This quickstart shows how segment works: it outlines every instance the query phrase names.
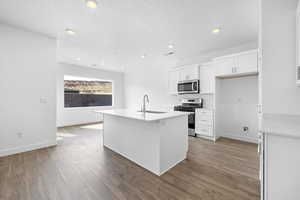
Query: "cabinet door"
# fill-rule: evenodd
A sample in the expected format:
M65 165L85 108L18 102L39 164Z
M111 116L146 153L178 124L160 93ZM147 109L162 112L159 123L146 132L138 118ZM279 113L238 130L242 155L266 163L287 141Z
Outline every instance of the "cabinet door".
M214 66L211 62L211 64L205 64L201 66L200 67L200 93L204 94L207 93L214 93L215 91L215 77L214 70Z
M191 66L186 66L180 69L180 81L184 81L189 80L199 79L199 72L198 65L193 65Z
M236 64L235 57L229 57L225 58L219 59L215 61L215 75L220 77L223 76L228 76L233 75Z
M209 126L201 124L196 124L195 130L196 134L205 135L203 136L208 136L212 137L213 135L213 131L211 126Z
M179 80L179 71L177 70L173 70L175 71L169 71L168 82L168 89L170 94L177 94L177 84Z
M180 69L179 73L180 81L183 81L191 79L189 77L189 73L190 75L189 69L185 68L181 68L183 69Z
M196 134L198 134L212 137L214 135L213 124L213 118L212 111L205 110L201 109L196 109L195 112L195 130Z
M251 52L245 53L237 56L237 66L236 73L241 74L246 74L257 73L258 71L258 56L257 51L253 51Z

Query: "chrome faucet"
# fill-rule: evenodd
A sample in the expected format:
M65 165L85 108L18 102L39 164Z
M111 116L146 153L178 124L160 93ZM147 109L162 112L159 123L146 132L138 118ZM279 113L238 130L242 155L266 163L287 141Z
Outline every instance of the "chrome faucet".
M146 93L143 97L142 113L143 111L145 114L146 110L146 100L148 104L149 102L149 98L147 94Z

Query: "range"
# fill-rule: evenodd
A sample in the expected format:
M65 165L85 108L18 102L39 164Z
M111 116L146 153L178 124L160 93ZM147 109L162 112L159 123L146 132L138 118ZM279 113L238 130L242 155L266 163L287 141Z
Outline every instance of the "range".
M195 128L195 112L196 108L203 108L203 99L199 98L196 98L192 99L183 99L181 105L174 106L174 111L190 112L192 114L189 114L188 118L189 136L193 136L196 137Z

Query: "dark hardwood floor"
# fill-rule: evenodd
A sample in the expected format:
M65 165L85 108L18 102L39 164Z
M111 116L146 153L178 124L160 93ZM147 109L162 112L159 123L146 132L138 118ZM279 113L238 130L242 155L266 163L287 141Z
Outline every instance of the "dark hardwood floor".
M7 200L112 200L135 200L139 199L154 200L167 200L171 199L182 200L259 200L258 164L257 145L221 138L215 143L197 138L189 138L189 148L188 159L166 173L160 177L156 176L119 155L102 146L101 124L96 125L78 126L63 128L58 130L59 141L58 146L0 158L0 200Z

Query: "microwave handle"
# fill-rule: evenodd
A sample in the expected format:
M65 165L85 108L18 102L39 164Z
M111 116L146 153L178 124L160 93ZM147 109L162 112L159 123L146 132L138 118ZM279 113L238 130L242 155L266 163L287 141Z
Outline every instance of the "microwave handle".
M198 92L198 82L193 82L193 90L197 90Z

